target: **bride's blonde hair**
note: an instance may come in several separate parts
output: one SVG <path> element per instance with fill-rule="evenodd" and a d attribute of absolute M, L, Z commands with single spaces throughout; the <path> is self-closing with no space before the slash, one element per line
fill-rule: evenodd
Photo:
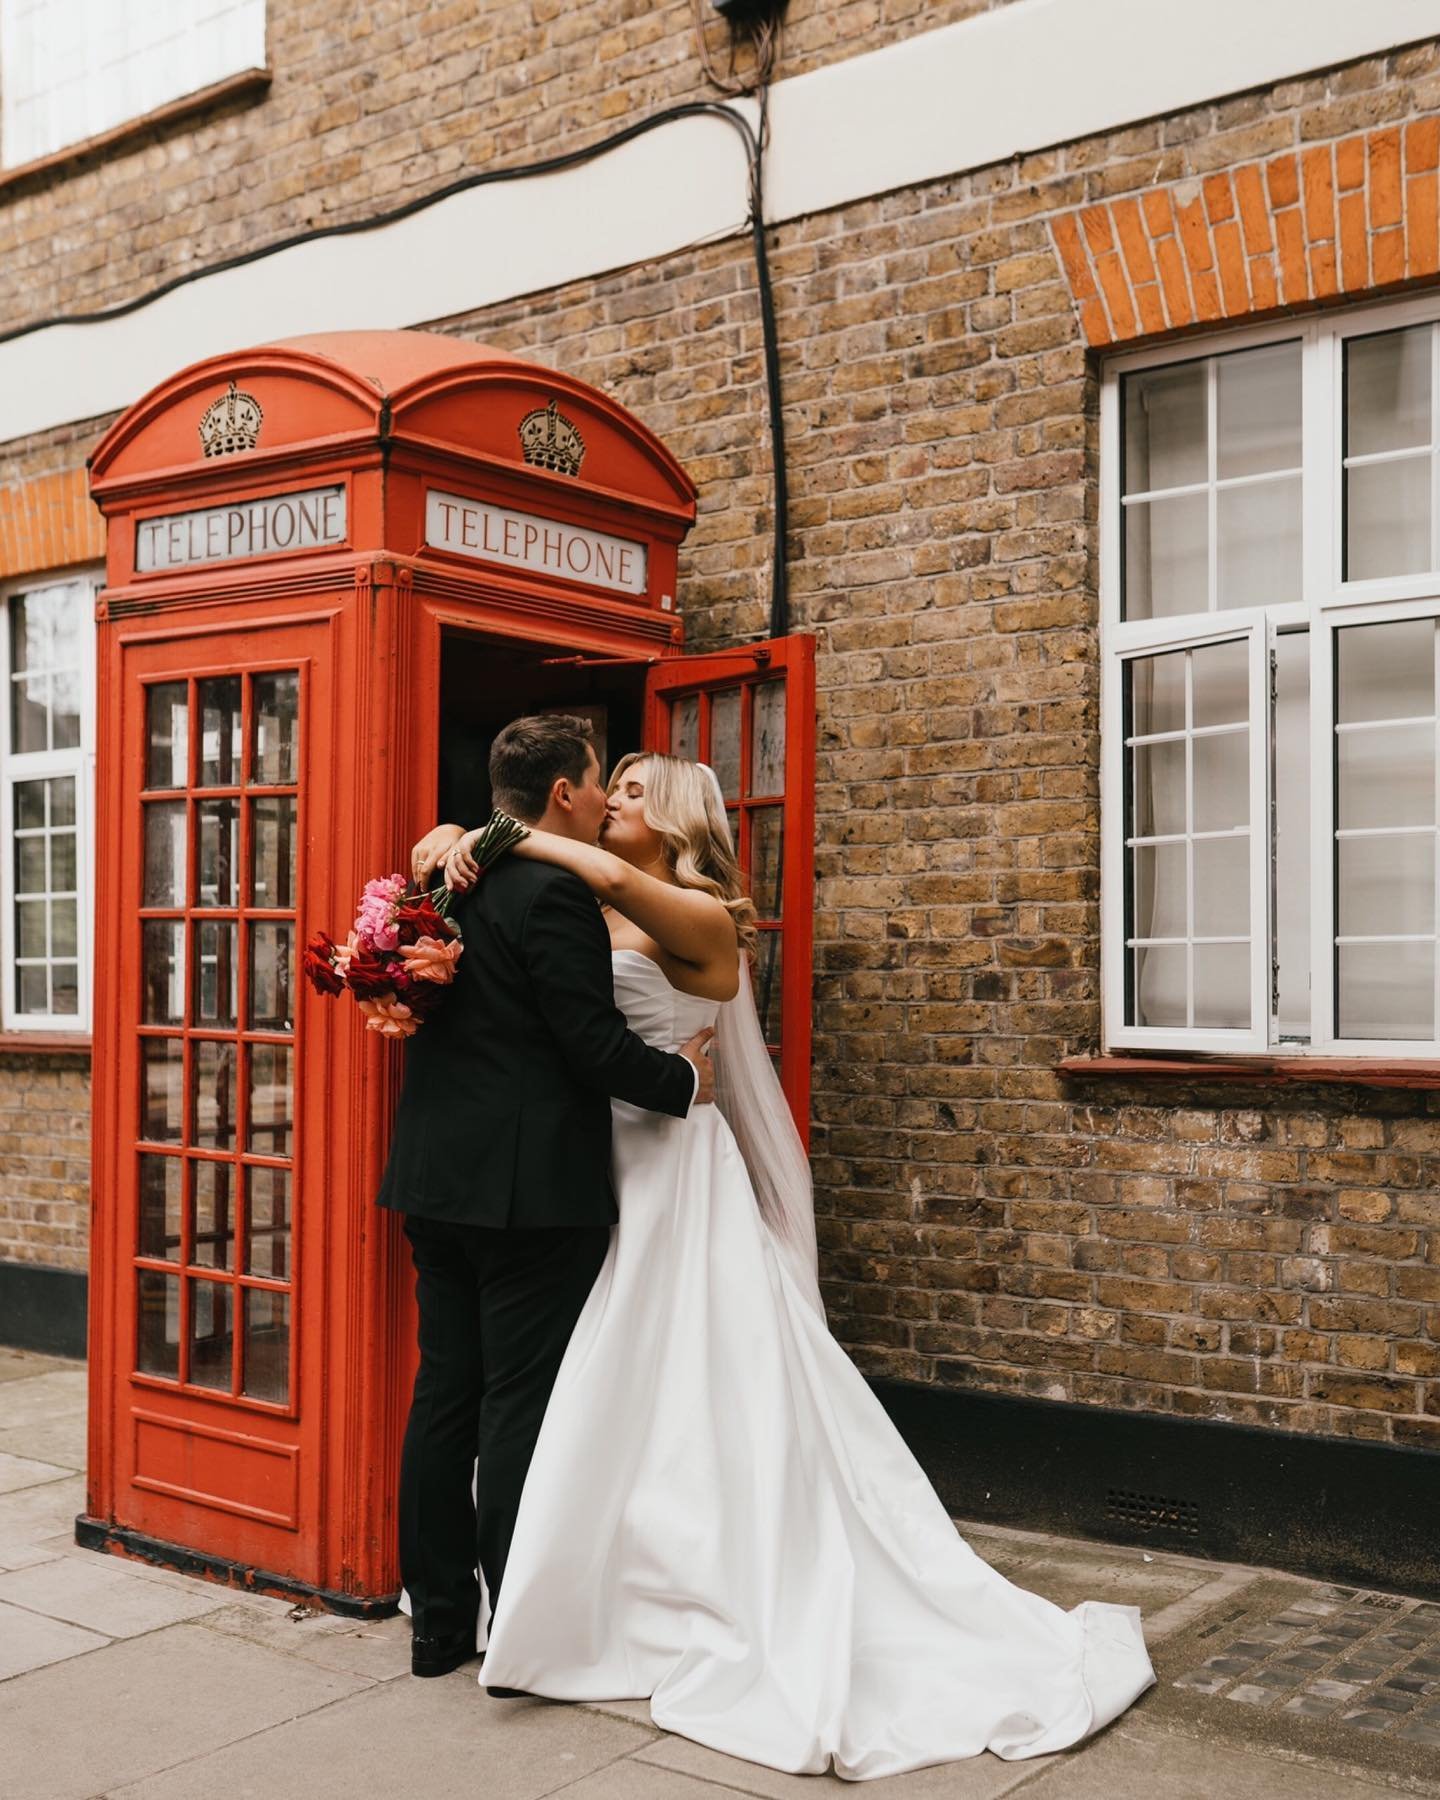
<path fill-rule="evenodd" d="M 680 886 L 701 890 L 719 899 L 733 918 L 741 947 L 752 954 L 759 938 L 755 929 L 756 907 L 744 891 L 743 878 L 732 846 L 724 810 L 714 778 L 697 763 L 662 752 L 630 752 L 618 762 L 610 778 L 607 791 L 612 793 L 633 770 L 644 778 L 643 815 L 648 825 L 661 837 L 665 859 Z"/>

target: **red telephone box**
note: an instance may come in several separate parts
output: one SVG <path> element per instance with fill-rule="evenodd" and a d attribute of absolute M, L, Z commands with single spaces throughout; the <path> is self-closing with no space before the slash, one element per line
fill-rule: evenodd
<path fill-rule="evenodd" d="M 393 1609 L 398 1589 L 393 1490 L 414 1361 L 409 1262 L 394 1219 L 374 1208 L 401 1061 L 348 1004 L 326 1004 L 297 981 L 297 948 L 314 929 L 345 927 L 364 879 L 403 866 L 406 847 L 436 817 L 484 818 L 488 745 L 501 724 L 525 710 L 582 710 L 595 721 L 602 763 L 636 747 L 667 747 L 711 761 L 722 779 L 765 924 L 756 995 L 801 1128 L 808 1106 L 814 747 L 813 642 L 799 637 L 688 660 L 676 604 L 676 549 L 695 517 L 693 484 L 659 440 L 597 389 L 497 351 L 432 334 L 401 332 L 318 336 L 211 359 L 162 384 L 115 423 L 92 457 L 92 490 L 108 521 L 107 585 L 99 604 L 99 714 L 90 1473 L 79 1541 L 364 1613 Z"/>

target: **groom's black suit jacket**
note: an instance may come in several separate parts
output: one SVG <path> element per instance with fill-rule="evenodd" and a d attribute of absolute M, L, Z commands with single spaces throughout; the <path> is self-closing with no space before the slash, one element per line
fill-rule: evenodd
<path fill-rule="evenodd" d="M 687 1114 L 696 1084 L 687 1059 L 651 1048 L 629 1030 L 614 1001 L 608 933 L 595 900 L 577 877 L 548 865 L 505 856 L 452 909 L 465 943 L 452 989 L 406 1049 L 406 1072 L 379 1204 L 409 1214 L 466 1225 L 518 1228 L 609 1224 L 618 1217 L 610 1177 L 610 1096 L 674 1117 Z"/>

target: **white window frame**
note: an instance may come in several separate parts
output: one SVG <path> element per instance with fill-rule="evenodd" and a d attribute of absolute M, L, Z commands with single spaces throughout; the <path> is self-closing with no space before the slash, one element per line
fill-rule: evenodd
<path fill-rule="evenodd" d="M 104 581 L 103 568 L 90 565 L 0 582 L 0 771 L 0 1030 L 7 1032 L 87 1033 L 91 1030 L 94 917 L 94 825 L 96 652 L 95 599 Z M 74 1014 L 20 1013 L 16 1000 L 14 793 L 18 782 L 72 775 L 76 782 L 77 1010 Z M 13 687 L 10 600 L 51 586 L 79 586 L 83 616 L 80 637 L 80 744 L 74 748 L 18 753 L 10 751 Z"/>
<path fill-rule="evenodd" d="M 1440 1040 L 1337 1038 L 1334 1028 L 1334 726 L 1328 697 L 1333 691 L 1334 632 L 1345 625 L 1440 617 L 1440 569 L 1418 575 L 1343 581 L 1343 355 L 1346 339 L 1440 321 L 1440 296 L 1426 296 L 1218 333 L 1107 359 L 1102 374 L 1100 508 L 1102 1038 L 1106 1047 L 1222 1054 L 1430 1061 L 1440 1057 Z M 1126 1024 L 1127 971 L 1123 664 L 1139 656 L 1240 638 L 1251 642 L 1251 815 L 1252 1026 L 1246 1030 L 1211 1030 Z M 1121 617 L 1123 563 L 1121 381 L 1129 373 L 1295 340 L 1302 351 L 1301 599 L 1290 604 L 1127 621 Z M 1298 628 L 1308 630 L 1310 713 L 1311 1032 L 1308 1045 L 1276 1038 L 1272 1018 L 1270 961 L 1275 926 L 1270 877 L 1274 829 L 1271 769 L 1270 648 L 1279 632 Z M 1440 564 L 1440 458 L 1432 461 L 1432 533 Z M 1432 357 L 1432 431 L 1440 417 L 1440 346 Z M 1437 1031 L 1440 1035 L 1440 951 L 1437 947 Z"/>

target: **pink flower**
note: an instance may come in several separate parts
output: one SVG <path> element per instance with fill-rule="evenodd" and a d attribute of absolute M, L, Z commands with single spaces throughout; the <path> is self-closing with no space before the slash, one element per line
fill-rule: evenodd
<path fill-rule="evenodd" d="M 393 997 L 386 999 L 357 999 L 357 1005 L 365 1017 L 367 1029 L 376 1031 L 389 1038 L 408 1038 L 418 1030 L 420 1022 L 408 1007 Z"/>
<path fill-rule="evenodd" d="M 431 936 L 422 936 L 416 943 L 401 948 L 399 953 L 404 962 L 407 974 L 418 980 L 447 985 L 453 981 L 456 963 L 463 950 L 463 945 L 458 939 L 445 943 Z"/>

